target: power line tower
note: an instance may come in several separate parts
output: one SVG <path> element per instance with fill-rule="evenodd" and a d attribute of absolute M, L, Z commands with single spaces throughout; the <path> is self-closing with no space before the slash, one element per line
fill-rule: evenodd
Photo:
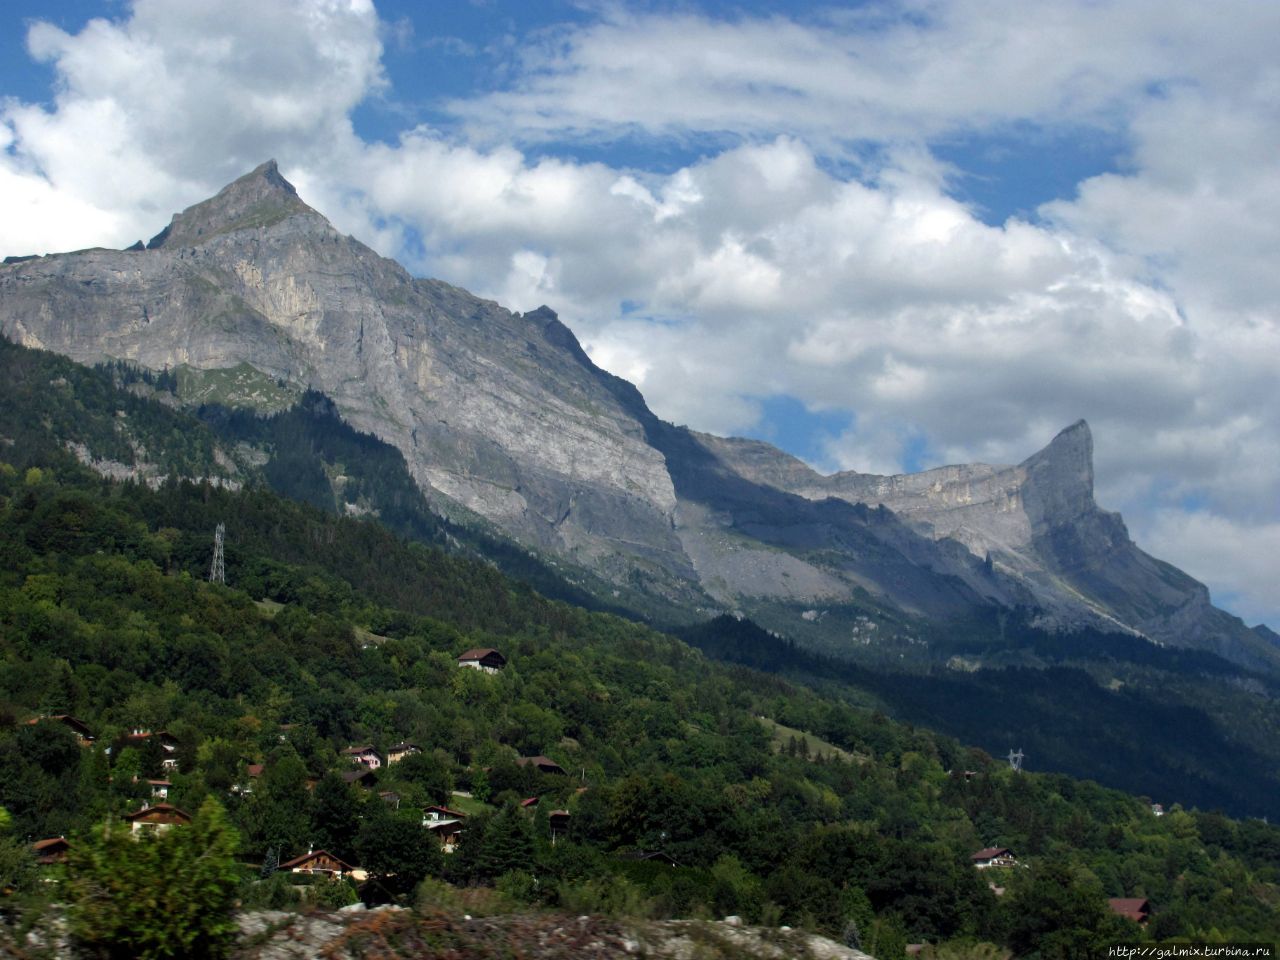
<path fill-rule="evenodd" d="M 1021 772 L 1024 754 L 1020 747 L 1016 753 L 1011 749 L 1007 758 L 1011 768 L 1016 772 Z"/>
<path fill-rule="evenodd" d="M 218 523 L 215 530 L 214 552 L 209 577 L 210 582 L 226 584 L 224 549 L 225 525 L 222 523 Z"/>

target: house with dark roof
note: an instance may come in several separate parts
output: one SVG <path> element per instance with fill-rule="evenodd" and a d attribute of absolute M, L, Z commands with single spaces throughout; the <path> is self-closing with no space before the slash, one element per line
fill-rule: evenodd
<path fill-rule="evenodd" d="M 38 864 L 43 866 L 64 862 L 70 849 L 70 842 L 64 837 L 60 836 L 53 838 L 43 839 L 32 844 L 31 848 Z"/>
<path fill-rule="evenodd" d="M 519 766 L 534 766 L 540 773 L 550 774 L 567 775 L 566 771 L 556 762 L 545 756 L 538 755 L 530 757 L 519 757 L 514 762 Z"/>
<path fill-rule="evenodd" d="M 86 723 L 68 714 L 51 714 L 33 718 L 27 721 L 27 725 L 35 725 L 45 722 L 57 723 L 67 727 L 76 735 L 78 743 L 82 746 L 89 746 L 96 740 Z"/>
<path fill-rule="evenodd" d="M 363 769 L 345 772 L 341 774 L 343 780 L 349 784 L 355 784 L 365 789 L 369 789 L 375 786 L 378 782 L 377 776 L 371 769 Z"/>
<path fill-rule="evenodd" d="M 507 660 L 499 651 L 493 648 L 472 648 L 458 655 L 457 662 L 460 667 L 472 668 L 488 673 L 496 673 L 506 665 Z"/>
<path fill-rule="evenodd" d="M 260 763 L 246 764 L 245 776 L 232 785 L 230 789 L 233 794 L 247 795 L 253 792 L 255 783 L 261 778 L 265 769 L 265 765 Z"/>
<path fill-rule="evenodd" d="M 1145 926 L 1149 920 L 1151 911 L 1149 901 L 1144 898 L 1109 898 L 1108 907 L 1112 913 L 1133 921 L 1141 926 Z"/>
<path fill-rule="evenodd" d="M 466 818 L 466 814 L 462 812 L 453 810 L 444 806 L 432 805 L 423 809 L 423 822 L 425 826 L 429 822 L 436 822 L 446 820 L 462 820 Z"/>
<path fill-rule="evenodd" d="M 1017 861 L 1012 851 L 1007 848 L 984 848 L 971 855 L 971 861 L 976 868 L 981 869 L 996 867 L 1010 867 L 1017 866 Z"/>
<path fill-rule="evenodd" d="M 280 870 L 298 874 L 325 875 L 335 879 L 351 876 L 357 869 L 325 850 L 309 850 L 307 854 L 294 858 L 279 866 Z"/>
<path fill-rule="evenodd" d="M 423 810 L 422 826 L 439 840 L 443 852 L 452 853 L 456 851 L 464 826 L 465 814 L 442 806 L 429 806 Z"/>

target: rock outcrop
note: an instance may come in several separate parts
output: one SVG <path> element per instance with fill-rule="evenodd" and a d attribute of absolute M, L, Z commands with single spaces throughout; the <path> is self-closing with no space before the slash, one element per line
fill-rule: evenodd
<path fill-rule="evenodd" d="M 1100 623 L 1170 643 L 1208 647 L 1253 664 L 1280 656 L 1274 644 L 1211 606 L 1204 586 L 1134 547 L 1119 517 L 1099 509 L 1093 499 L 1092 440 L 1083 421 L 1064 430 L 1043 450 L 1015 466 L 962 465 L 893 478 L 846 473 L 824 476 L 765 443 L 706 436 L 657 420 L 633 386 L 595 367 L 568 328 L 546 307 L 520 315 L 437 280 L 418 279 L 347 235 L 306 205 L 271 161 L 175 217 L 146 247 L 10 259 L 0 269 L 0 332 L 25 345 L 50 349 L 84 362 L 123 358 L 154 369 L 184 366 L 201 370 L 251 367 L 271 380 L 320 390 L 332 398 L 345 420 L 402 450 L 415 479 L 441 512 L 490 524 L 531 549 L 671 608 L 694 612 L 742 609 L 774 629 L 806 633 L 830 646 L 849 641 L 853 614 L 888 617 L 906 631 L 914 618 L 945 619 L 990 606 L 1034 608 L 1051 624 Z M 848 616 L 819 617 L 814 608 L 845 610 Z"/>

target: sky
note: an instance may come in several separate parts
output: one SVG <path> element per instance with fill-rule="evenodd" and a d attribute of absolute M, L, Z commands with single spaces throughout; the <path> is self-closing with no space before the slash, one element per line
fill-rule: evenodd
<path fill-rule="evenodd" d="M 1080 417 L 1093 428 L 1098 503 L 1122 513 L 1137 544 L 1209 584 L 1216 602 L 1253 623 L 1280 625 L 1280 68 L 1280 5 L 1266 0 L 1067 0 L 872 0 L 862 3 L 528 0 L 7 0 L 0 20 L 0 256 L 130 244 L 158 233 L 172 215 L 272 156 L 313 208 L 418 275 L 439 277 L 522 312 L 547 303 L 572 327 L 596 363 L 636 383 L 659 416 L 709 432 L 765 438 L 821 469 L 893 473 L 958 462 L 1018 463 Z"/>

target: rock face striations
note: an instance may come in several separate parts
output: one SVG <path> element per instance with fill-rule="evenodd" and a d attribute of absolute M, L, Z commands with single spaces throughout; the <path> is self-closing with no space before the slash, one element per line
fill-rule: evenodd
<path fill-rule="evenodd" d="M 765 443 L 707 436 L 657 420 L 633 386 L 597 368 L 549 308 L 518 314 L 439 281 L 418 279 L 331 225 L 303 202 L 271 161 L 174 218 L 144 249 L 87 251 L 13 260 L 0 268 L 0 333 L 24 345 L 49 349 L 85 362 L 124 358 L 154 369 L 252 367 L 266 377 L 325 392 L 347 421 L 402 450 L 414 478 L 442 512 L 487 522 L 531 549 L 651 600 L 688 612 L 743 609 L 775 629 L 814 634 L 830 645 L 850 641 L 851 622 L 873 615 L 907 625 L 916 617 L 944 619 L 992 606 L 1032 608 L 1053 624 L 1093 623 L 1138 632 L 1162 642 L 1211 648 L 1247 663 L 1277 662 L 1276 645 L 1210 605 L 1204 586 L 1134 547 L 1120 518 L 1093 503 L 1092 439 L 1083 421 L 1066 429 L 1040 452 L 1016 466 L 956 465 L 909 476 L 822 475 Z"/>

